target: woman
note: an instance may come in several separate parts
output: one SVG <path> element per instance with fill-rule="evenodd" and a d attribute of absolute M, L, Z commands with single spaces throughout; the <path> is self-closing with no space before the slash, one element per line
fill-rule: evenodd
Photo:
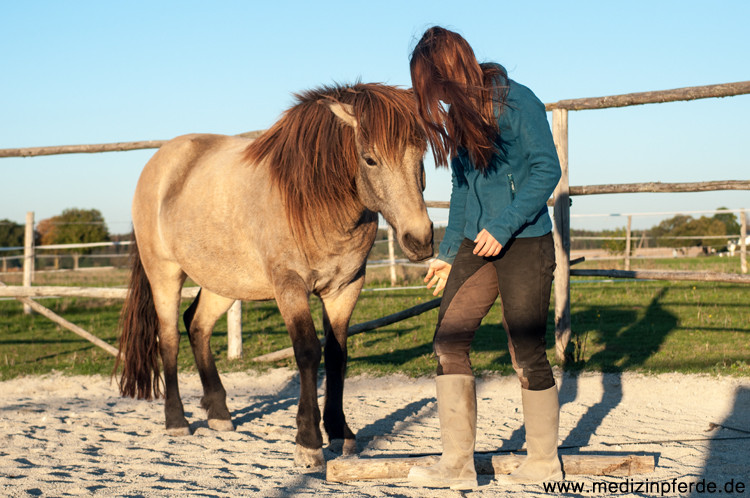
<path fill-rule="evenodd" d="M 528 458 L 509 478 L 512 482 L 536 482 L 562 479 L 557 449 L 559 403 L 556 385 L 546 354 L 546 324 L 554 266 L 554 249 L 546 203 L 560 178 L 560 167 L 543 105 L 529 89 L 509 79 L 503 67 L 495 63 L 479 64 L 469 44 L 460 35 L 440 27 L 427 29 L 410 56 L 410 71 L 418 109 L 438 166 L 452 165 L 452 187 L 448 226 L 436 259 L 431 263 L 425 281 L 435 294 L 445 289 L 433 343 L 437 359 L 437 398 L 443 448 L 442 459 L 434 466 L 412 468 L 408 478 L 418 483 L 464 489 L 477 487 L 473 456 L 476 432 L 476 405 L 475 382 L 468 356 L 474 334 L 499 294 L 512 362 L 521 384 Z"/>

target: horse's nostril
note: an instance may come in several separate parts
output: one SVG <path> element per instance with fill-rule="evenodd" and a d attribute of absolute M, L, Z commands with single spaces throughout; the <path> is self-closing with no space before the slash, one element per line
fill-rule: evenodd
<path fill-rule="evenodd" d="M 418 260 L 422 260 L 431 257 L 433 253 L 433 233 L 431 229 L 423 238 L 416 237 L 410 232 L 405 233 L 401 241 L 404 249 L 414 255 L 409 259 Z"/>

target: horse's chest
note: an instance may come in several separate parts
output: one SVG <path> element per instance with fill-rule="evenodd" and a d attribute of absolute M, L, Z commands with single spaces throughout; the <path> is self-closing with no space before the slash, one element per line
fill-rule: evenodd
<path fill-rule="evenodd" d="M 352 257 L 347 258 L 330 259 L 314 266 L 310 272 L 310 284 L 311 290 L 317 293 L 322 293 L 328 290 L 338 289 L 347 285 L 356 279 L 360 274 L 363 268 L 364 262 L 364 258 Z"/>

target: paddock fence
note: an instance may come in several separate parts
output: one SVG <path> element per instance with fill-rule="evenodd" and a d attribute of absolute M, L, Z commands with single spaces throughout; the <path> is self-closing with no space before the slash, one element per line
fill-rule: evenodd
<path fill-rule="evenodd" d="M 571 257 L 584 257 L 586 261 L 623 260 L 624 270 L 629 270 L 632 259 L 650 259 L 718 254 L 720 256 L 734 257 L 741 247 L 741 225 L 736 233 L 713 235 L 698 233 L 680 236 L 651 234 L 651 229 L 631 229 L 633 217 L 642 216 L 686 215 L 693 214 L 736 214 L 742 217 L 743 209 L 717 209 L 711 210 L 592 214 L 572 214 L 570 218 L 584 218 L 603 217 L 627 219 L 627 227 L 602 232 L 623 233 L 623 235 L 571 235 Z M 40 245 L 33 245 L 34 274 L 124 268 L 128 266 L 130 239 L 106 242 Z M 389 224 L 385 229 L 386 237 L 376 240 L 367 262 L 367 269 L 388 268 L 391 287 L 396 287 L 401 279 L 399 275 L 404 267 L 413 267 L 426 270 L 429 263 L 411 263 L 402 253 L 396 254 L 395 233 Z M 13 274 L 21 268 L 24 260 L 24 246 L 11 247 L 0 247 L 0 274 Z M 616 247 L 610 246 L 591 247 L 590 241 L 601 242 L 617 241 L 623 244 Z M 116 252 L 87 253 L 86 250 L 111 248 Z M 746 259 L 738 258 L 741 268 L 746 268 Z M 385 254 L 376 247 L 386 244 Z M 434 208 L 439 203 L 427 201 Z M 673 242 L 668 245 L 662 243 L 667 240 Z M 17 253 L 2 257 L 3 253 Z M 745 244 L 750 243 L 750 239 L 746 239 Z M 436 238 L 435 243 L 439 244 L 440 240 Z M 697 245 L 696 240 L 703 241 Z"/>
<path fill-rule="evenodd" d="M 555 272 L 555 355 L 559 362 L 565 362 L 565 351 L 571 336 L 570 293 L 570 275 L 667 280 L 691 280 L 750 283 L 746 262 L 747 214 L 741 211 L 741 248 L 742 274 L 664 271 L 586 270 L 571 270 L 570 251 L 570 216 L 571 196 L 625 193 L 692 192 L 727 190 L 750 190 L 750 180 L 711 181 L 687 183 L 665 183 L 659 182 L 573 186 L 569 186 L 568 135 L 568 111 L 576 111 L 735 96 L 750 94 L 750 81 L 626 94 L 601 97 L 563 100 L 545 105 L 552 114 L 552 133 L 563 173 L 549 203 L 553 208 L 554 227 L 553 231 L 557 265 Z M 30 299 L 48 294 L 91 297 L 124 298 L 126 289 L 115 289 L 32 286 L 33 256 L 24 256 L 24 280 L 22 286 L 5 286 L 0 282 L 0 297 L 14 297 L 23 302 L 28 313 L 33 305 L 37 312 L 43 307 Z M 29 157 L 60 154 L 108 152 L 158 148 L 167 140 L 150 140 L 146 141 L 99 144 L 0 149 L 0 157 Z M 240 301 L 228 311 L 228 358 L 242 357 Z M 79 329 L 47 309 L 45 316 L 66 327 L 93 342 L 94 337 L 88 337 Z M 27 215 L 26 246 L 33 245 L 33 214 L 30 224 Z M 428 207 L 448 208 L 449 202 L 427 202 Z M 254 139 L 263 131 L 253 131 L 238 135 Z M 188 297 L 198 289 L 183 289 L 183 296 Z M 430 302 L 433 308 L 440 304 L 437 299 Z"/>

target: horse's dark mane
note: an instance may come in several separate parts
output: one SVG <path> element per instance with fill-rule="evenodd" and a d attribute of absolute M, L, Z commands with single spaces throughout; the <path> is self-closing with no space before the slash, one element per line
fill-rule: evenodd
<path fill-rule="evenodd" d="M 252 163 L 266 162 L 274 184 L 281 192 L 286 208 L 289 221 L 297 235 L 310 234 L 309 228 L 322 228 L 329 222 L 345 228 L 361 208 L 357 196 L 355 182 L 358 160 L 354 129 L 335 116 L 328 106 L 333 102 L 350 105 L 357 122 L 360 142 L 367 149 L 374 148 L 382 158 L 390 163 L 398 163 L 406 147 L 412 145 L 426 147 L 425 135 L 417 120 L 416 107 L 412 91 L 376 83 L 358 83 L 350 86 L 326 86 L 294 95 L 297 101 L 274 125 L 247 147 L 244 158 Z"/>

